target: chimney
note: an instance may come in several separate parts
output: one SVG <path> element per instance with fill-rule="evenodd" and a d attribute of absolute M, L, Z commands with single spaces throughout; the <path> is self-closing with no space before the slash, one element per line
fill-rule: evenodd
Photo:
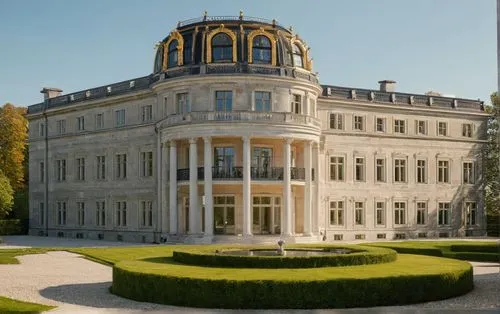
<path fill-rule="evenodd" d="M 395 92 L 396 81 L 390 80 L 382 80 L 377 82 L 380 84 L 380 91 L 385 92 Z"/>
<path fill-rule="evenodd" d="M 45 100 L 56 97 L 61 95 L 62 91 L 62 90 L 58 88 L 53 88 L 45 87 L 40 91 L 43 95 L 44 93 L 44 100 Z"/>

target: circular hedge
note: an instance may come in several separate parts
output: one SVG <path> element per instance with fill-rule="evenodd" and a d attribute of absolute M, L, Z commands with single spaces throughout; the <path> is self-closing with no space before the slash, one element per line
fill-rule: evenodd
<path fill-rule="evenodd" d="M 395 262 L 356 266 L 291 269 L 264 269 L 205 267 L 180 264 L 169 257 L 124 261 L 114 264 L 112 292 L 117 295 L 139 301 L 193 307 L 247 309 L 251 308 L 266 309 L 302 309 L 364 307 L 407 304 L 450 298 L 466 293 L 473 289 L 473 275 L 471 265 L 466 262 L 436 257 L 402 254 Z"/>
<path fill-rule="evenodd" d="M 371 247 L 355 245 L 347 246 L 304 246 L 287 248 L 288 251 L 295 250 L 311 249 L 327 251 L 331 251 L 341 249 L 347 249 L 352 251 L 352 253 L 344 254 L 321 255 L 305 256 L 247 256 L 227 255 L 222 252 L 231 250 L 235 247 L 218 247 L 216 251 L 214 248 L 193 248 L 175 249 L 173 253 L 173 259 L 180 263 L 191 265 L 218 267 L 251 268 L 303 268 L 326 267 L 360 265 L 392 262 L 397 259 L 397 253 L 391 249 Z M 255 250 L 253 251 L 263 250 L 263 248 L 245 247 L 245 249 Z M 243 249 L 239 246 L 238 250 Z"/>

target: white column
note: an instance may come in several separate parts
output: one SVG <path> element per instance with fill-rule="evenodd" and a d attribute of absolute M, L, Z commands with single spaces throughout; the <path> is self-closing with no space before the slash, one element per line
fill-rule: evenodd
<path fill-rule="evenodd" d="M 168 163 L 168 150 L 167 143 L 161 143 L 161 157 L 160 162 L 157 163 L 157 167 L 160 168 L 161 180 L 160 179 L 161 193 L 161 199 L 158 205 L 159 209 L 161 226 L 160 230 L 163 234 L 168 229 L 169 223 L 167 212 L 167 177 L 168 173 L 166 168 Z"/>
<path fill-rule="evenodd" d="M 313 160 L 315 171 L 314 170 L 315 175 L 314 180 L 315 180 L 314 191 L 313 201 L 314 205 L 312 212 L 312 233 L 318 235 L 320 231 L 320 224 L 319 222 L 320 216 L 319 214 L 321 205 L 320 186 L 320 158 L 319 143 L 315 141 L 313 149 Z"/>
<path fill-rule="evenodd" d="M 178 232 L 177 197 L 177 155 L 176 142 L 171 140 L 170 145 L 170 153 L 169 186 L 169 207 L 170 229 L 170 234 L 177 234 Z"/>
<path fill-rule="evenodd" d="M 312 222 L 311 201 L 312 187 L 311 183 L 312 155 L 312 147 L 310 141 L 306 141 L 304 144 L 304 160 L 305 174 L 304 197 L 304 236 L 312 236 Z"/>
<path fill-rule="evenodd" d="M 293 197 L 291 189 L 291 147 L 292 139 L 285 139 L 284 146 L 284 160 L 283 162 L 284 170 L 283 198 L 284 204 L 284 216 L 283 231 L 283 235 L 288 236 L 292 236 L 292 199 Z"/>
<path fill-rule="evenodd" d="M 191 138 L 189 141 L 190 146 L 189 153 L 189 176 L 190 180 L 189 187 L 189 234 L 195 234 L 200 233 L 201 229 L 199 226 L 199 220 L 198 195 L 198 175 L 197 152 L 197 138 Z"/>
<path fill-rule="evenodd" d="M 250 137 L 243 137 L 243 236 L 251 236 L 252 234 L 251 199 L 251 170 L 250 141 Z"/>
<path fill-rule="evenodd" d="M 211 137 L 204 137 L 204 184 L 205 206 L 205 235 L 213 235 L 213 210 L 212 175 L 212 154 Z"/>

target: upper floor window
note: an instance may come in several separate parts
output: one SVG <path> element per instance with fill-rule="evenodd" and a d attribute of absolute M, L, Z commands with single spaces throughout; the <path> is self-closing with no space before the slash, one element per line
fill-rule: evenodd
<path fill-rule="evenodd" d="M 343 116 L 342 114 L 338 113 L 330 113 L 330 128 L 333 129 L 342 130 L 344 129 Z"/>
<path fill-rule="evenodd" d="M 76 159 L 76 180 L 80 181 L 84 181 L 85 179 L 85 158 L 81 157 Z"/>
<path fill-rule="evenodd" d="M 421 160 L 417 160 L 417 176 L 417 183 L 426 183 L 427 181 L 427 173 L 426 160 L 420 159 Z"/>
<path fill-rule="evenodd" d="M 126 169 L 127 171 L 127 155 L 125 154 L 117 154 L 116 157 L 116 162 L 115 167 L 116 165 L 115 172 L 115 177 L 118 179 L 125 179 L 127 176 Z"/>
<path fill-rule="evenodd" d="M 121 126 L 125 125 L 125 109 L 115 110 L 115 126 Z"/>
<path fill-rule="evenodd" d="M 406 159 L 395 159 L 394 162 L 394 182 L 398 182 L 402 183 L 406 182 Z"/>
<path fill-rule="evenodd" d="M 385 182 L 386 180 L 385 160 L 384 158 L 383 158 L 377 158 L 376 161 L 376 182 Z"/>
<path fill-rule="evenodd" d="M 445 122 L 438 122 L 438 135 L 441 136 L 447 136 L 447 123 Z"/>
<path fill-rule="evenodd" d="M 180 93 L 176 94 L 176 107 L 177 105 L 176 112 L 178 114 L 184 114 L 190 112 L 189 103 L 188 93 Z"/>
<path fill-rule="evenodd" d="M 104 114 L 102 113 L 98 113 L 100 114 L 96 114 L 96 129 L 100 129 L 104 128 Z"/>
<path fill-rule="evenodd" d="M 475 182 L 474 167 L 474 163 L 472 162 L 463 162 L 463 183 L 466 184 L 474 184 Z"/>
<path fill-rule="evenodd" d="M 360 130 L 360 131 L 364 130 L 364 117 L 362 116 L 354 116 L 354 130 Z"/>
<path fill-rule="evenodd" d="M 303 54 L 301 48 L 296 44 L 295 43 L 292 47 L 292 53 L 293 65 L 296 67 L 303 67 Z"/>
<path fill-rule="evenodd" d="M 260 36 L 256 36 L 253 40 L 252 54 L 252 58 L 254 63 L 269 64 L 271 63 L 271 43 L 268 37 L 263 35 L 258 35 Z"/>
<path fill-rule="evenodd" d="M 216 111 L 232 111 L 232 91 L 216 91 L 215 95 L 216 101 Z"/>
<path fill-rule="evenodd" d="M 301 114 L 302 110 L 302 96 L 298 94 L 293 94 L 292 96 L 291 109 L 292 113 L 299 114 Z"/>
<path fill-rule="evenodd" d="M 147 122 L 152 120 L 152 105 L 146 105 L 141 107 L 141 112 L 142 122 Z"/>
<path fill-rule="evenodd" d="M 340 181 L 344 180 L 344 157 L 330 157 L 330 179 L 336 181 Z"/>
<path fill-rule="evenodd" d="M 96 157 L 97 161 L 97 166 L 96 171 L 97 175 L 96 176 L 97 180 L 104 180 L 106 176 L 105 157 L 106 156 L 98 156 Z"/>
<path fill-rule="evenodd" d="M 60 182 L 65 181 L 66 181 L 66 160 L 64 159 L 58 159 L 60 160 L 56 160 L 56 180 Z"/>
<path fill-rule="evenodd" d="M 40 122 L 39 125 L 39 136 L 43 137 L 44 135 L 45 137 L 45 124 L 42 122 Z"/>
<path fill-rule="evenodd" d="M 385 119 L 383 118 L 376 118 L 376 131 L 379 132 L 385 132 Z"/>
<path fill-rule="evenodd" d="M 438 163 L 438 182 L 441 183 L 450 183 L 450 172 L 449 161 L 447 160 L 439 160 Z"/>
<path fill-rule="evenodd" d="M 365 179 L 365 159 L 361 157 L 356 157 L 355 160 L 355 181 L 364 181 Z"/>
<path fill-rule="evenodd" d="M 57 133 L 61 135 L 66 133 L 66 121 L 64 120 L 59 120 L 56 122 L 57 128 Z"/>
<path fill-rule="evenodd" d="M 81 117 L 77 117 L 77 131 L 84 131 L 85 129 L 85 121 L 84 116 L 79 116 Z"/>
<path fill-rule="evenodd" d="M 232 40 L 226 33 L 220 32 L 212 38 L 212 58 L 213 62 L 232 62 L 233 49 L 233 45 Z"/>
<path fill-rule="evenodd" d="M 472 133 L 473 125 L 471 124 L 462 124 L 462 136 L 465 137 L 472 137 Z"/>
<path fill-rule="evenodd" d="M 176 40 L 172 40 L 169 45 L 168 48 L 168 60 L 167 64 L 168 68 L 175 67 L 178 65 L 178 53 L 177 49 L 178 45 L 178 41 Z"/>
<path fill-rule="evenodd" d="M 39 167 L 39 174 L 40 182 L 44 182 L 45 176 L 45 164 L 42 160 L 42 162 L 40 162 Z"/>
<path fill-rule="evenodd" d="M 427 122 L 422 120 L 416 120 L 415 123 L 416 127 L 415 133 L 419 135 L 427 135 Z"/>
<path fill-rule="evenodd" d="M 141 152 L 141 176 L 146 177 L 151 177 L 153 174 L 153 152 Z"/>
<path fill-rule="evenodd" d="M 186 64 L 191 64 L 192 62 L 192 35 L 190 34 L 184 38 L 184 42 L 183 53 L 184 54 L 183 59 L 183 63 Z"/>
<path fill-rule="evenodd" d="M 394 133 L 398 133 L 402 134 L 406 133 L 406 129 L 405 120 L 397 119 L 395 120 L 394 121 Z"/>
<path fill-rule="evenodd" d="M 270 112 L 271 110 L 271 93 L 269 92 L 256 91 L 255 94 L 255 111 L 266 112 Z"/>

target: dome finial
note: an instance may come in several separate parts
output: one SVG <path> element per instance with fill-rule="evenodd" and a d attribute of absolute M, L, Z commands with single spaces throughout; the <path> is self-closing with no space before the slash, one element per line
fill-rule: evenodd
<path fill-rule="evenodd" d="M 293 33 L 293 28 L 290 24 L 289 29 L 289 31 Z"/>
<path fill-rule="evenodd" d="M 204 12 L 203 21 L 206 21 L 207 19 L 208 13 L 206 9 Z"/>
<path fill-rule="evenodd" d="M 240 10 L 239 13 L 239 19 L 242 20 L 243 20 L 243 10 Z"/>

